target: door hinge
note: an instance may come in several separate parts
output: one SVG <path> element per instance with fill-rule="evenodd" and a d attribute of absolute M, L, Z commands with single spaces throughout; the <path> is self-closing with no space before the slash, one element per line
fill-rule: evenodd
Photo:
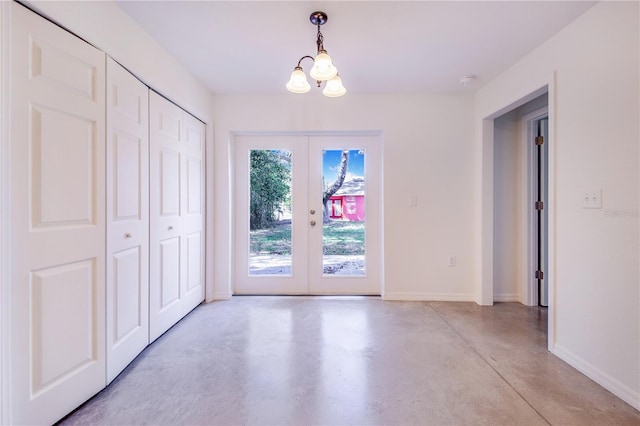
<path fill-rule="evenodd" d="M 544 202 L 542 201 L 536 201 L 534 206 L 535 208 L 535 210 L 543 210 L 544 208 Z"/>
<path fill-rule="evenodd" d="M 535 144 L 538 145 L 543 145 L 544 141 L 544 136 L 537 136 L 535 139 Z"/>
<path fill-rule="evenodd" d="M 536 270 L 535 273 L 535 278 L 540 280 L 544 279 L 544 275 L 543 271 L 539 270 Z"/>

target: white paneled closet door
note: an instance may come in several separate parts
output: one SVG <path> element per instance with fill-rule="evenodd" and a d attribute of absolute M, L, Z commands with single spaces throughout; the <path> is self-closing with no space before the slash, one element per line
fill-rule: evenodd
<path fill-rule="evenodd" d="M 106 186 L 107 256 L 106 262 L 107 340 L 107 383 L 111 382 L 149 343 L 148 309 L 149 301 L 149 182 L 148 87 L 112 59 L 107 57 L 107 136 L 106 147 L 107 181 Z"/>
<path fill-rule="evenodd" d="M 205 178 L 204 170 L 205 125 L 199 120 L 183 111 L 184 133 L 185 140 L 183 149 L 184 185 L 183 193 L 185 198 L 181 209 L 183 221 L 184 239 L 184 264 L 186 271 L 181 287 L 181 292 L 183 296 L 183 316 L 203 301 L 205 296 L 204 269 L 204 249 L 205 245 L 204 226 L 204 185 Z"/>
<path fill-rule="evenodd" d="M 12 2 L 11 38 L 11 205 L 11 228 L 10 247 L 2 253 L 11 256 L 10 315 L 10 424 L 52 424 L 105 386 L 105 54 L 19 5 Z"/>
<path fill-rule="evenodd" d="M 178 321 L 204 299 L 204 172 L 203 168 L 204 124 L 154 92 L 150 91 L 150 288 L 150 340 L 153 341 Z"/>

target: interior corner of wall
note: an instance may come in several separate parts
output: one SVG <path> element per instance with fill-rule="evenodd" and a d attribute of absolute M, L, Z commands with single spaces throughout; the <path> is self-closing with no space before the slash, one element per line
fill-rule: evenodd
<path fill-rule="evenodd" d="M 210 303 L 216 301 L 222 301 L 229 300 L 233 297 L 232 296 L 231 292 L 226 291 L 223 291 L 219 292 L 214 292 L 211 298 L 207 298 L 205 302 Z"/>

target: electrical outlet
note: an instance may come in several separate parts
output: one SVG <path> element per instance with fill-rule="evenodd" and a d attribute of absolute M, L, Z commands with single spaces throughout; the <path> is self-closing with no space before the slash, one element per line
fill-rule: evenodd
<path fill-rule="evenodd" d="M 584 191 L 582 194 L 582 200 L 581 205 L 583 209 L 602 209 L 602 192 L 601 188 L 596 190 Z"/>
<path fill-rule="evenodd" d="M 457 262 L 456 256 L 451 256 L 450 258 L 449 256 L 448 265 L 450 267 L 456 267 L 456 260 Z"/>

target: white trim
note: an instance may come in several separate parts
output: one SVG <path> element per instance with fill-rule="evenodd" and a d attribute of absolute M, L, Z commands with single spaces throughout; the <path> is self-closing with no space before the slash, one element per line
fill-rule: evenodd
<path fill-rule="evenodd" d="M 230 292 L 226 292 L 220 291 L 222 292 L 214 292 L 210 300 L 209 299 L 205 302 L 208 303 L 214 301 L 230 300 L 232 297 L 232 293 Z"/>
<path fill-rule="evenodd" d="M 494 122 L 493 118 L 482 119 L 482 138 L 480 142 L 480 186 L 479 190 L 480 216 L 479 230 L 480 234 L 479 249 L 477 256 L 477 262 L 479 262 L 479 280 L 476 298 L 476 303 L 483 306 L 493 306 L 494 288 L 494 274 L 493 270 L 494 252 L 494 190 Z"/>
<path fill-rule="evenodd" d="M 259 137 L 268 136 L 333 136 L 339 137 L 340 136 L 373 136 L 382 138 L 383 132 L 382 130 L 338 130 L 332 131 L 328 130 L 310 131 L 292 131 L 283 130 L 279 131 L 230 131 L 230 142 L 232 143 L 234 138 L 240 136 L 255 136 Z"/>
<path fill-rule="evenodd" d="M 0 424 L 10 424 L 11 413 L 10 370 L 11 361 L 10 342 L 11 338 L 10 329 L 11 309 L 10 296 L 11 252 L 8 248 L 10 237 L 9 233 L 11 220 L 10 215 L 10 170 L 9 166 L 11 109 L 10 102 L 10 88 L 11 24 L 11 14 L 13 2 L 0 2 L 0 92 L 1 96 L 0 101 L 0 392 Z"/>
<path fill-rule="evenodd" d="M 462 293 L 432 293 L 410 292 L 384 292 L 381 298 L 386 301 L 439 301 L 462 302 L 474 302 L 474 295 L 470 293 L 466 294 Z"/>
<path fill-rule="evenodd" d="M 519 294 L 515 293 L 500 293 L 494 295 L 494 302 L 515 302 L 522 303 L 521 299 Z"/>
<path fill-rule="evenodd" d="M 547 251 L 547 285 L 548 325 L 547 336 L 548 350 L 553 351 L 555 344 L 556 306 L 555 301 L 555 284 L 556 280 L 555 269 L 556 261 L 555 263 L 556 219 L 556 205 L 555 201 L 556 193 L 556 155 L 558 143 L 556 136 L 556 72 L 554 71 L 548 86 L 548 131 L 549 141 L 547 170 L 548 176 L 547 196 L 548 206 Z"/>
<path fill-rule="evenodd" d="M 636 391 L 607 374 L 592 364 L 565 348 L 560 344 L 556 344 L 553 354 L 591 379 L 636 409 L 640 411 L 640 393 Z"/>

